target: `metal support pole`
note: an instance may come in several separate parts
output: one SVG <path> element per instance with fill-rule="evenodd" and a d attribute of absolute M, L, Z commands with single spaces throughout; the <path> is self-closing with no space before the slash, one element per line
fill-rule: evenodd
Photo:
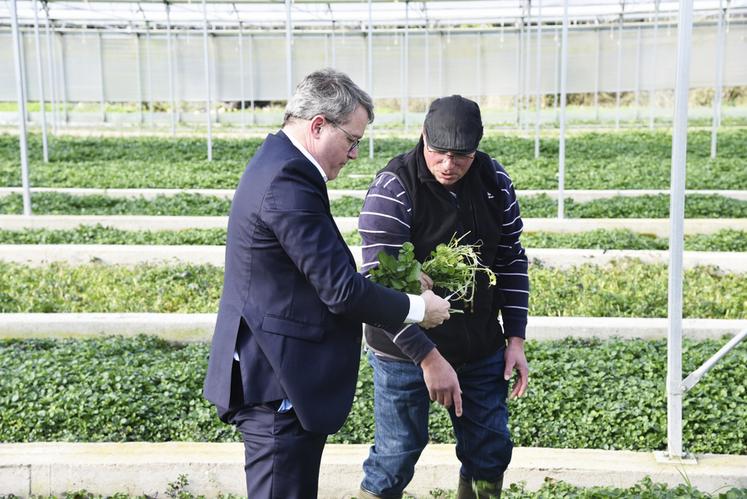
<path fill-rule="evenodd" d="M 46 118 L 46 105 L 44 87 L 44 76 L 41 59 L 41 46 L 39 30 L 38 15 L 38 1 L 34 0 L 33 4 L 34 16 L 34 32 L 36 51 L 36 56 L 37 74 L 39 93 L 40 108 L 42 128 L 43 160 L 45 163 L 49 161 L 48 148 Z"/>
<path fill-rule="evenodd" d="M 292 54 L 292 44 L 293 42 L 291 9 L 293 0 L 285 0 L 286 12 L 286 64 L 287 86 L 287 93 L 289 101 L 293 94 L 293 76 L 292 71 L 293 67 Z"/>
<path fill-rule="evenodd" d="M 241 123 L 243 129 L 246 125 L 245 112 L 245 85 L 243 39 L 243 24 L 239 20 L 238 46 L 239 54 L 239 72 L 240 94 L 240 103 Z"/>
<path fill-rule="evenodd" d="M 476 54 L 475 52 L 476 67 L 475 76 L 477 85 L 477 89 L 476 102 L 481 105 L 481 98 L 483 94 L 482 77 L 482 34 L 478 32 L 476 35 L 477 37 L 477 42 L 475 48 Z"/>
<path fill-rule="evenodd" d="M 527 0 L 527 14 L 526 18 L 527 22 L 525 32 L 525 43 L 526 53 L 524 83 L 522 92 L 524 96 L 524 108 L 523 113 L 525 117 L 524 120 L 524 129 L 528 128 L 529 119 L 530 97 L 530 93 L 529 89 L 531 74 L 531 4 L 531 0 Z"/>
<path fill-rule="evenodd" d="M 405 15 L 404 38 L 404 43 L 403 47 L 404 59 L 403 76 L 404 74 L 403 95 L 403 107 L 404 127 L 404 131 L 407 132 L 409 127 L 409 0 L 405 0 Z"/>
<path fill-rule="evenodd" d="M 45 15 L 45 33 L 47 52 L 47 66 L 48 78 L 50 83 L 51 103 L 53 133 L 57 135 L 58 129 L 58 115 L 56 93 L 56 82 L 53 62 L 53 58 L 50 26 L 48 6 L 46 2 L 44 5 Z"/>
<path fill-rule="evenodd" d="M 368 33 L 367 48 L 368 46 L 367 55 L 367 84 L 369 93 L 372 99 L 374 94 L 373 89 L 373 32 L 372 9 L 372 0 L 368 0 Z M 374 154 L 374 126 L 372 122 L 369 126 L 369 158 L 373 160 Z"/>
<path fill-rule="evenodd" d="M 63 35 L 61 33 L 60 38 L 60 69 L 62 88 L 62 95 L 63 115 L 65 124 L 69 123 L 69 116 L 67 102 L 68 95 L 67 88 L 67 84 L 65 62 L 66 55 Z"/>
<path fill-rule="evenodd" d="M 622 54 L 623 20 L 623 16 L 621 12 L 619 20 L 617 43 L 617 66 L 616 99 L 616 109 L 615 128 L 619 130 L 620 124 L 620 104 L 621 98 L 622 76 Z"/>
<path fill-rule="evenodd" d="M 636 112 L 635 117 L 636 123 L 640 118 L 640 98 L 641 76 L 641 36 L 642 34 L 640 26 L 637 30 L 636 55 L 636 67 L 635 98 L 635 104 Z"/>
<path fill-rule="evenodd" d="M 19 24 L 19 48 L 21 69 L 20 73 L 21 77 L 21 81 L 24 91 L 24 102 L 28 103 L 28 93 L 29 89 L 28 84 L 26 60 L 25 51 L 25 44 L 24 37 Z M 30 113 L 27 106 L 26 110 L 25 117 L 27 124 L 31 122 Z"/>
<path fill-rule="evenodd" d="M 146 34 L 146 62 L 148 77 L 147 79 L 148 83 L 148 97 L 149 119 L 152 127 L 155 123 L 154 116 L 153 90 L 152 77 L 151 54 L 151 38 L 148 23 L 145 24 Z"/>
<path fill-rule="evenodd" d="M 23 214 L 27 216 L 31 216 L 31 202 L 29 181 L 26 118 L 26 98 L 25 91 L 22 80 L 21 41 L 18 23 L 16 5 L 16 0 L 9 0 L 12 34 L 14 53 L 14 62 L 16 77 L 16 87 L 19 121 L 19 138 L 21 169 L 23 192 Z"/>
<path fill-rule="evenodd" d="M 203 16 L 203 46 L 205 77 L 206 103 L 207 135 L 207 160 L 212 162 L 212 121 L 211 110 L 212 106 L 211 91 L 211 79 L 212 77 L 210 65 L 209 49 L 208 30 L 208 24 L 206 0 L 202 0 Z"/>
<path fill-rule="evenodd" d="M 445 95 L 444 74 L 444 36 L 442 30 L 439 34 L 439 43 L 438 66 L 439 95 Z"/>
<path fill-rule="evenodd" d="M 724 23 L 724 19 L 726 11 L 723 7 L 723 0 L 719 1 L 719 12 L 716 45 L 716 66 L 715 83 L 713 105 L 713 112 L 710 155 L 711 159 L 715 159 L 717 155 L 717 135 L 721 120 L 722 89 L 723 87 L 723 63 L 725 46 Z"/>
<path fill-rule="evenodd" d="M 538 13 L 537 18 L 536 62 L 536 78 L 535 107 L 536 111 L 535 124 L 535 137 L 534 152 L 535 158 L 540 158 L 540 138 L 541 116 L 541 63 L 542 47 L 541 43 L 542 39 L 542 0 L 537 0 Z"/>
<path fill-rule="evenodd" d="M 675 88 L 675 107 L 672 149 L 670 206 L 670 252 L 668 310 L 669 325 L 668 332 L 667 415 L 667 429 L 668 451 L 670 459 L 683 457 L 682 438 L 682 310 L 684 213 L 688 112 L 688 103 L 693 0 L 683 0 L 680 4 L 678 30 L 677 58 Z"/>
<path fill-rule="evenodd" d="M 336 41 L 335 22 L 333 19 L 332 25 L 330 41 L 330 45 L 332 65 L 333 68 L 336 67 Z"/>
<path fill-rule="evenodd" d="M 554 101 L 555 119 L 559 124 L 560 120 L 559 102 L 560 100 L 561 74 L 561 53 L 562 41 L 556 38 L 555 63 L 555 82 Z M 559 29 L 562 34 L 562 28 L 556 28 L 556 36 Z"/>
<path fill-rule="evenodd" d="M 652 58 L 651 83 L 649 94 L 649 127 L 652 131 L 654 128 L 654 117 L 656 105 L 657 73 L 657 62 L 658 40 L 658 32 L 659 16 L 660 0 L 655 0 L 655 13 L 653 39 Z"/>
<path fill-rule="evenodd" d="M 104 67 L 103 44 L 101 31 L 98 31 L 97 36 L 99 63 L 99 77 L 100 99 L 100 109 L 102 120 L 105 124 L 106 120 L 106 103 L 105 84 Z"/>
<path fill-rule="evenodd" d="M 166 9 L 167 31 L 167 52 L 169 81 L 169 88 L 171 104 L 171 126 L 172 136 L 175 136 L 176 132 L 177 116 L 175 93 L 175 82 L 172 42 L 170 12 L 170 4 L 165 2 Z"/>
<path fill-rule="evenodd" d="M 251 121 L 252 125 L 256 125 L 255 91 L 255 75 L 254 58 L 253 56 L 254 52 L 254 48 L 253 37 L 250 32 L 249 39 L 249 56 L 250 78 L 249 82 L 250 84 L 250 95 Z"/>
<path fill-rule="evenodd" d="M 601 41 L 602 33 L 598 26 L 598 20 L 596 20 L 597 28 L 595 31 L 596 35 L 596 57 L 595 80 L 594 102 L 595 112 L 595 120 L 598 124 L 600 119 L 599 99 L 599 95 L 601 75 Z"/>
<path fill-rule="evenodd" d="M 525 36 L 525 9 L 526 3 L 522 1 L 522 13 L 519 26 L 519 39 L 518 62 L 517 66 L 518 70 L 518 87 L 517 91 L 518 95 L 518 113 L 517 117 L 519 129 L 523 129 L 525 125 L 524 107 L 525 91 Z"/>
<path fill-rule="evenodd" d="M 135 34 L 136 54 L 136 70 L 137 85 L 139 101 L 138 105 L 139 119 L 141 126 L 144 122 L 143 104 L 144 100 L 142 80 L 141 48 L 140 38 L 140 34 L 136 32 Z"/>
<path fill-rule="evenodd" d="M 429 105 L 431 92 L 430 85 L 431 78 L 430 77 L 431 70 L 429 33 L 428 24 L 427 19 L 424 34 L 425 56 L 425 100 L 424 98 L 425 106 L 426 110 Z"/>
<path fill-rule="evenodd" d="M 517 31 L 518 38 L 516 44 L 515 61 L 515 66 L 517 69 L 516 91 L 514 97 L 514 103 L 516 112 L 515 125 L 518 128 L 521 122 L 521 108 L 520 95 L 522 86 L 521 83 L 521 63 L 522 59 L 521 54 L 521 35 L 519 31 Z"/>
<path fill-rule="evenodd" d="M 559 148 L 558 196 L 558 219 L 564 219 L 564 186 L 565 164 L 565 138 L 566 116 L 566 89 L 567 83 L 568 49 L 568 0 L 564 0 L 563 5 L 563 18 L 561 43 L 562 47 L 560 87 L 560 125 Z"/>

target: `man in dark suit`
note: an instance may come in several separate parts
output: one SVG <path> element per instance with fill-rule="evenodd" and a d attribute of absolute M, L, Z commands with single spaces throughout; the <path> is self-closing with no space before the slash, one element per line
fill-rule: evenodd
<path fill-rule="evenodd" d="M 224 283 L 203 395 L 216 405 L 221 420 L 236 425 L 244 439 L 247 488 L 249 498 L 314 498 L 317 494 L 320 459 L 327 435 L 339 430 L 351 408 L 360 357 L 362 321 L 391 331 L 393 342 L 403 323 L 418 323 L 429 329 L 448 319 L 449 303 L 427 290 L 420 296 L 408 295 L 377 285 L 357 273 L 355 262 L 331 216 L 325 182 L 336 177 L 348 160 L 357 158 L 359 141 L 373 117 L 372 99 L 345 75 L 330 69 L 309 74 L 299 85 L 286 107 L 283 130 L 268 136 L 249 163 L 235 192 L 229 218 Z M 407 338 L 402 350 L 417 350 L 430 341 L 425 334 Z M 442 383 L 443 390 L 455 390 L 449 378 Z"/>

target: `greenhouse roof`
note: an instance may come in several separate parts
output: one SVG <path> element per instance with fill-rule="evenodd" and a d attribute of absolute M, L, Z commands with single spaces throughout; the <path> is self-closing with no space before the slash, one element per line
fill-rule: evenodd
<path fill-rule="evenodd" d="M 522 21 L 534 24 L 539 20 L 540 8 L 542 23 L 558 23 L 563 16 L 563 0 L 525 0 L 415 1 L 373 0 L 370 5 L 371 22 L 375 28 L 427 27 L 435 29 L 443 27 L 486 26 L 510 28 L 519 25 Z M 38 3 L 41 17 L 46 13 L 40 9 L 46 5 L 51 20 L 56 26 L 81 27 L 94 27 L 148 25 L 156 28 L 167 25 L 167 15 L 172 25 L 184 27 L 198 26 L 203 23 L 203 9 L 201 0 L 179 0 L 167 2 L 152 0 L 133 1 L 127 0 L 92 1 L 51 1 Z M 295 0 L 289 5 L 293 29 L 364 29 L 368 27 L 369 1 L 325 1 Z M 287 6 L 283 0 L 270 1 L 244 0 L 231 1 L 207 0 L 207 18 L 214 27 L 235 27 L 239 25 L 268 29 L 285 29 L 287 20 Z M 614 22 L 622 17 L 625 21 L 636 22 L 653 21 L 656 14 L 656 2 L 652 0 L 572 0 L 569 4 L 569 18 L 576 23 Z M 696 20 L 715 16 L 720 6 L 727 7 L 731 17 L 743 17 L 747 11 L 747 0 L 693 0 Z M 19 22 L 24 25 L 33 24 L 35 1 L 19 0 L 17 4 Z M 674 19 L 679 9 L 678 0 L 659 0 L 660 20 Z M 0 23 L 8 25 L 10 18 L 9 1 L 0 4 Z"/>

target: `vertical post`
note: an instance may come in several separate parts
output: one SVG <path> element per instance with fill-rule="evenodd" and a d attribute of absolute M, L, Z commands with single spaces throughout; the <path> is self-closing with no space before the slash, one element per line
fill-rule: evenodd
<path fill-rule="evenodd" d="M 253 56 L 254 52 L 254 48 L 253 37 L 250 32 L 249 39 L 249 50 L 250 82 L 250 96 L 251 118 L 252 125 L 256 125 L 255 91 L 255 75 L 254 58 Z"/>
<path fill-rule="evenodd" d="M 477 86 L 477 95 L 476 102 L 481 105 L 481 98 L 483 94 L 482 77 L 482 34 L 483 33 L 479 32 L 475 35 L 477 36 L 477 41 L 475 49 L 476 70 L 475 75 Z"/>
<path fill-rule="evenodd" d="M 291 7 L 292 7 L 293 0 L 285 0 L 286 12 L 286 64 L 287 86 L 287 93 L 289 101 L 293 94 L 293 76 L 292 71 L 293 67 L 292 54 L 292 43 L 293 43 Z"/>
<path fill-rule="evenodd" d="M 367 43 L 368 47 L 367 54 L 367 70 L 368 90 L 372 99 L 374 94 L 373 89 L 373 33 L 372 10 L 372 0 L 368 0 L 368 38 Z M 374 126 L 372 122 L 369 126 L 369 158 L 373 160 L 374 154 Z"/>
<path fill-rule="evenodd" d="M 517 66 L 518 74 L 517 86 L 518 100 L 517 119 L 519 129 L 523 129 L 525 120 L 524 113 L 525 83 L 524 79 L 525 53 L 525 9 L 526 3 L 522 1 L 521 6 L 522 13 L 519 24 L 518 62 Z"/>
<path fill-rule="evenodd" d="M 524 129 L 528 128 L 530 101 L 530 93 L 529 89 L 531 73 L 531 0 L 527 0 L 527 21 L 525 33 L 525 37 L 526 57 L 525 66 L 524 87 L 522 92 L 524 96 L 524 108 L 523 113 L 525 117 L 524 122 Z"/>
<path fill-rule="evenodd" d="M 205 77 L 206 103 L 207 133 L 207 160 L 212 162 L 212 123 L 211 110 L 212 106 L 211 91 L 211 73 L 209 52 L 208 29 L 208 24 L 206 0 L 202 0 L 203 14 L 203 46 Z"/>
<path fill-rule="evenodd" d="M 521 104 L 520 100 L 521 86 L 521 78 L 522 74 L 521 69 L 521 63 L 522 59 L 521 54 L 521 43 L 522 39 L 520 31 L 517 30 L 518 37 L 516 43 L 515 61 L 515 66 L 517 69 L 516 91 L 514 97 L 514 102 L 516 111 L 515 126 L 518 128 L 521 122 Z"/>
<path fill-rule="evenodd" d="M 151 51 L 151 37 L 148 22 L 145 23 L 146 35 L 146 62 L 148 77 L 147 79 L 148 83 L 148 96 L 149 118 L 152 127 L 155 123 L 154 118 L 153 87 L 152 80 Z"/>
<path fill-rule="evenodd" d="M 175 136 L 176 132 L 176 127 L 177 117 L 176 112 L 175 85 L 175 78 L 173 64 L 172 36 L 171 33 L 170 8 L 170 4 L 165 1 L 167 26 L 167 52 L 169 81 L 169 88 L 171 104 L 171 126 L 172 136 Z"/>
<path fill-rule="evenodd" d="M 724 31 L 724 24 L 725 10 L 723 7 L 723 0 L 719 1 L 719 13 L 717 29 L 716 50 L 716 66 L 715 83 L 713 105 L 713 111 L 711 141 L 710 158 L 715 159 L 717 155 L 717 133 L 720 126 L 723 78 L 723 65 L 725 40 Z"/>
<path fill-rule="evenodd" d="M 99 63 L 99 77 L 100 99 L 100 109 L 102 120 L 105 123 L 107 119 L 106 116 L 106 98 L 105 87 L 104 64 L 103 47 L 102 32 L 98 30 L 97 35 Z"/>
<path fill-rule="evenodd" d="M 680 2 L 675 90 L 675 107 L 672 149 L 670 206 L 670 255 L 668 309 L 669 325 L 668 331 L 667 418 L 668 457 L 677 458 L 683 456 L 682 441 L 682 292 L 683 277 L 682 272 L 684 219 L 685 180 L 687 144 L 688 106 L 691 37 L 692 33 L 692 12 L 693 0 L 684 0 Z"/>
<path fill-rule="evenodd" d="M 12 34 L 14 53 L 14 62 L 16 77 L 16 87 L 19 121 L 19 139 L 21 168 L 23 191 L 23 214 L 27 216 L 31 216 L 31 202 L 29 181 L 26 118 L 26 97 L 22 79 L 21 41 L 16 8 L 16 0 L 9 0 Z"/>
<path fill-rule="evenodd" d="M 405 19 L 404 34 L 403 55 L 404 59 L 403 74 L 404 79 L 403 88 L 403 102 L 402 106 L 403 110 L 404 126 L 405 133 L 407 132 L 409 127 L 409 0 L 405 0 Z"/>
<path fill-rule="evenodd" d="M 144 120 L 143 105 L 144 99 L 142 81 L 141 47 L 140 38 L 140 34 L 137 32 L 135 32 L 136 52 L 136 73 L 138 94 L 139 102 L 138 104 L 139 120 L 142 126 Z"/>
<path fill-rule="evenodd" d="M 444 95 L 445 86 L 444 83 L 444 38 L 443 31 L 439 31 L 439 43 L 438 66 L 439 94 L 440 95 Z"/>
<path fill-rule="evenodd" d="M 62 34 L 60 34 L 60 68 L 62 88 L 62 94 L 63 116 L 65 124 L 69 123 L 69 118 L 67 102 L 68 93 L 67 90 L 66 65 L 65 60 L 66 60 L 66 56 L 64 39 Z"/>
<path fill-rule="evenodd" d="M 567 76 L 568 54 L 568 0 L 564 0 L 563 5 L 563 18 L 561 44 L 562 48 L 561 65 L 560 90 L 560 125 L 559 148 L 558 198 L 558 219 L 564 219 L 564 186 L 565 164 L 565 138 L 566 116 L 566 94 Z"/>
<path fill-rule="evenodd" d="M 556 118 L 555 118 L 558 123 L 560 122 L 559 106 L 561 81 L 561 61 L 560 63 L 561 56 L 562 40 L 557 40 L 558 28 L 556 27 L 555 73 L 554 109 L 555 110 Z M 562 38 L 562 28 L 560 28 L 561 36 Z"/>
<path fill-rule="evenodd" d="M 430 93 L 431 95 L 430 86 L 430 75 L 431 71 L 430 60 L 430 53 L 429 32 L 428 21 L 426 18 L 424 36 L 425 54 L 425 97 L 424 101 L 425 103 L 425 107 L 427 110 L 430 100 Z"/>
<path fill-rule="evenodd" d="M 640 98 L 641 76 L 641 42 L 642 36 L 641 27 L 638 27 L 637 31 L 636 54 L 636 73 L 635 92 L 635 104 L 636 112 L 635 117 L 636 123 L 640 118 Z"/>
<path fill-rule="evenodd" d="M 535 135 L 534 152 L 535 158 L 540 158 L 540 138 L 541 116 L 541 71 L 542 47 L 541 43 L 542 39 L 542 0 L 537 0 L 538 13 L 537 18 L 536 60 L 536 82 L 535 86 L 536 90 L 535 95 L 536 102 L 535 103 Z"/>
<path fill-rule="evenodd" d="M 599 124 L 600 118 L 599 97 L 601 74 L 601 39 L 602 35 L 599 27 L 598 18 L 595 22 L 596 26 L 595 30 L 596 38 L 596 52 L 595 87 L 594 97 L 595 117 L 595 121 Z"/>
<path fill-rule="evenodd" d="M 42 128 L 43 159 L 45 163 L 49 161 L 48 152 L 47 130 L 46 121 L 46 105 L 44 87 L 44 74 L 41 59 L 41 46 L 39 30 L 38 15 L 38 4 L 37 0 L 34 0 L 33 4 L 34 16 L 34 33 L 36 49 L 36 57 L 37 73 L 39 93 Z"/>
<path fill-rule="evenodd" d="M 617 42 L 617 71 L 616 94 L 616 107 L 615 128 L 619 130 L 620 124 L 620 115 L 621 111 L 620 107 L 622 80 L 622 62 L 623 46 L 622 42 L 623 32 L 623 13 L 621 12 L 619 19 Z M 624 3 L 622 3 L 623 7 L 624 9 Z"/>
<path fill-rule="evenodd" d="M 332 67 L 336 67 L 336 38 L 335 21 L 333 18 L 332 22 L 332 26 L 330 44 Z M 331 11 L 331 6 L 330 9 Z"/>
<path fill-rule="evenodd" d="M 52 48 L 49 15 L 48 6 L 45 2 L 44 6 L 45 12 L 45 33 L 47 52 L 47 67 L 48 77 L 50 84 L 52 120 L 53 128 L 53 133 L 57 135 L 58 119 L 57 111 L 56 88 L 55 72 L 54 70 Z"/>
<path fill-rule="evenodd" d="M 243 24 L 239 19 L 238 45 L 239 55 L 239 68 L 240 98 L 240 108 L 242 129 L 246 127 L 245 112 L 245 85 L 243 43 Z"/>
<path fill-rule="evenodd" d="M 651 83 L 649 94 L 649 127 L 652 131 L 654 128 L 654 117 L 656 104 L 657 74 L 657 62 L 658 40 L 658 32 L 660 0 L 655 0 L 655 7 L 654 30 L 653 39 L 652 60 Z"/>

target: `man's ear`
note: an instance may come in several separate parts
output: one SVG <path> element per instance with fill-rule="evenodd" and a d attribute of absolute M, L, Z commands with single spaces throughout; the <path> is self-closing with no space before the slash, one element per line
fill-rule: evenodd
<path fill-rule="evenodd" d="M 310 129 L 311 135 L 315 138 L 319 138 L 323 125 L 327 122 L 323 115 L 315 115 L 310 121 Z"/>

